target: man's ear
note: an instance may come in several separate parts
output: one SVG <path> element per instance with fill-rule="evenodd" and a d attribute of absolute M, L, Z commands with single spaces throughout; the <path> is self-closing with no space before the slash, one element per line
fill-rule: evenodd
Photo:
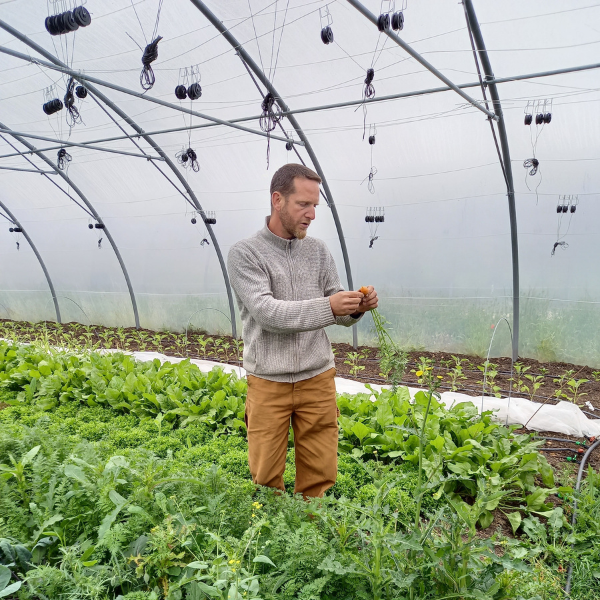
<path fill-rule="evenodd" d="M 284 201 L 284 199 L 280 192 L 275 191 L 272 195 L 271 200 L 271 209 L 277 211 L 279 211 Z"/>

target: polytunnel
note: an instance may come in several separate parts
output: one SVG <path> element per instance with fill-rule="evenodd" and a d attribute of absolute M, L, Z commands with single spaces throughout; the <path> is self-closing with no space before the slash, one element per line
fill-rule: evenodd
<path fill-rule="evenodd" d="M 394 337 L 405 347 L 485 355 L 497 323 L 494 353 L 600 366 L 600 288 L 597 271 L 600 173 L 598 144 L 600 79 L 596 57 L 600 5 L 587 2 L 441 2 L 326 0 L 240 0 L 225 2 L 194 0 L 136 0 L 32 2 L 1 0 L 0 13 L 0 317 L 29 321 L 56 320 L 183 331 L 190 325 L 239 335 L 241 329 L 225 263 L 230 246 L 261 228 L 269 211 L 269 182 L 274 170 L 287 162 L 302 162 L 322 175 L 322 200 L 310 233 L 328 243 L 345 287 L 374 286 Z M 62 35 L 49 34 L 46 18 L 82 5 L 90 12 L 92 22 Z M 363 318 L 356 331 L 330 328 L 331 339 L 362 345 L 374 339 L 370 321 Z M 151 88 L 141 76 L 143 49 L 158 37 Z M 70 89 L 73 107 L 45 115 L 43 104 L 63 100 Z M 175 88 L 199 84 L 201 96 L 178 99 Z M 385 27 L 379 16 L 403 14 L 402 28 Z M 512 342 L 504 317 L 515 335 Z"/>

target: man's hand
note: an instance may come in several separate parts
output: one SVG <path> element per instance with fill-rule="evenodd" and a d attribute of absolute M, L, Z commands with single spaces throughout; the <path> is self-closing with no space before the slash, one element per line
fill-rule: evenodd
<path fill-rule="evenodd" d="M 360 310 L 361 303 L 365 297 L 361 292 L 349 291 L 341 291 L 329 297 L 331 308 L 334 316 L 342 316 L 351 315 L 357 312 L 365 312 Z"/>
<path fill-rule="evenodd" d="M 372 310 L 378 307 L 378 299 L 377 294 L 373 286 L 366 286 L 368 291 L 366 295 L 359 291 L 362 297 L 361 302 L 359 306 L 356 311 L 362 313 Z"/>

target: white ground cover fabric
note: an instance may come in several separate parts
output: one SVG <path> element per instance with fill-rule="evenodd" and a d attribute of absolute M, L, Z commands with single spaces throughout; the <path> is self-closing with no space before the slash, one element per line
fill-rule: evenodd
<path fill-rule="evenodd" d="M 555 405 L 542 405 L 523 398 L 496 398 L 476 396 L 470 396 L 456 392 L 443 392 L 440 398 L 448 408 L 460 402 L 472 402 L 481 411 L 494 410 L 496 420 L 503 423 L 525 425 L 529 429 L 535 431 L 550 431 L 579 437 L 588 436 L 600 436 L 600 420 L 588 419 L 576 404 L 562 401 Z M 227 372 L 234 372 L 240 377 L 245 377 L 246 373 L 242 367 L 205 360 L 190 359 L 190 362 L 196 365 L 204 372 L 208 372 L 216 366 Z M 337 392 L 352 394 L 372 392 L 362 383 L 354 380 L 337 377 L 335 379 Z M 134 352 L 132 356 L 141 361 L 150 361 L 156 359 L 161 361 L 180 362 L 183 358 L 171 357 L 157 352 Z M 411 398 L 421 389 L 408 387 Z M 371 384 L 373 390 L 380 391 L 387 386 Z"/>

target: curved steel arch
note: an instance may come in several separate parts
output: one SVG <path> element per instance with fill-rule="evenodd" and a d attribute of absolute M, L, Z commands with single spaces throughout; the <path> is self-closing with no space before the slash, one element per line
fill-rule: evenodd
<path fill-rule="evenodd" d="M 469 27 L 474 39 L 485 75 L 485 80 L 489 88 L 495 113 L 498 118 L 497 122 L 503 158 L 501 165 L 504 171 L 507 191 L 511 236 L 512 267 L 513 285 L 513 325 L 512 330 L 513 334 L 512 355 L 513 362 L 518 360 L 520 313 L 520 289 L 519 266 L 518 239 L 515 194 L 511 160 L 506 128 L 499 96 L 496 84 L 493 82 L 494 76 L 489 58 L 478 21 L 474 9 L 472 0 L 464 0 L 464 6 L 466 13 Z"/>
<path fill-rule="evenodd" d="M 105 225 L 103 230 L 113 249 L 120 265 L 128 288 L 132 304 L 136 326 L 139 330 L 140 326 L 137 305 L 133 289 L 126 267 L 116 244 L 109 230 L 96 210 L 76 184 L 48 158 L 25 139 L 11 131 L 7 126 L 0 122 L 0 126 L 5 130 L 3 133 L 10 135 L 38 156 L 45 162 L 59 175 L 60 175 L 82 200 L 98 223 Z"/>
<path fill-rule="evenodd" d="M 310 143 L 294 115 L 289 113 L 287 116 L 302 142 L 304 142 L 305 148 L 317 172 L 321 178 L 327 203 L 331 210 L 340 242 L 349 290 L 354 288 L 349 259 L 341 222 L 326 178 L 315 153 Z M 242 59 L 255 74 L 268 91 L 272 94 L 283 111 L 290 111 L 286 103 L 260 68 L 240 43 L 206 5 L 200 0 L 190 0 L 223 36 L 238 53 Z M 357 348 L 357 327 L 353 324 L 353 346 Z"/>
<path fill-rule="evenodd" d="M 49 273 L 41 256 L 35 245 L 28 234 L 26 230 L 19 221 L 3 202 L 0 199 L 0 206 L 6 213 L 17 227 L 21 228 L 21 232 L 31 247 L 43 271 L 50 289 L 55 309 L 57 322 L 61 324 L 61 318 L 59 306 L 54 286 L 50 277 Z"/>
<path fill-rule="evenodd" d="M 146 135 L 142 128 L 113 102 L 103 94 L 91 83 L 74 75 L 77 80 L 90 92 L 108 106 L 126 122 L 160 155 L 179 180 L 192 200 L 197 210 L 205 222 L 219 261 L 225 283 L 231 318 L 233 337 L 237 337 L 237 331 L 233 296 L 225 263 L 218 242 L 211 225 L 206 222 L 206 215 L 195 194 L 176 166 L 169 157 L 162 149 L 150 136 Z M 12 35 L 58 66 L 68 69 L 67 65 L 23 34 L 0 19 L 0 26 Z M 139 329 L 139 322 L 137 318 L 137 308 L 135 308 L 136 318 L 136 325 Z"/>

